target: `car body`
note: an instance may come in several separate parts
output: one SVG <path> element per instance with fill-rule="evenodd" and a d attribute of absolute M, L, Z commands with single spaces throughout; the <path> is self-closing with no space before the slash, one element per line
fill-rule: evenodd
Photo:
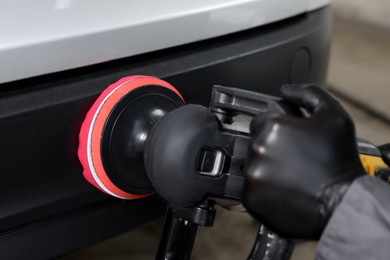
<path fill-rule="evenodd" d="M 165 209 L 165 202 L 156 195 L 142 200 L 122 201 L 108 196 L 95 189 L 83 179 L 81 166 L 77 158 L 78 132 L 86 113 L 98 95 L 110 84 L 125 76 L 136 74 L 153 75 L 165 79 L 177 88 L 187 102 L 208 105 L 212 84 L 218 84 L 278 95 L 280 86 L 286 83 L 325 83 L 331 35 L 331 14 L 328 1 L 314 0 L 284 1 L 261 0 L 197 1 L 190 2 L 176 1 L 164 2 L 153 0 L 136 2 L 122 0 L 114 3 L 105 1 L 40 0 L 29 3 L 7 0 L 0 3 L 0 34 L 0 127 L 2 135 L 0 139 L 2 172 L 0 176 L 0 251 L 5 259 L 24 258 L 52 258 L 114 236 L 162 216 Z"/>

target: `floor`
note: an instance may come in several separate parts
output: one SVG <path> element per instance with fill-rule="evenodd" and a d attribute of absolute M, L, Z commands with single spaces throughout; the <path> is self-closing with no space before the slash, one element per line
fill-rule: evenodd
<path fill-rule="evenodd" d="M 329 83 L 336 93 L 340 93 L 349 100 L 341 99 L 356 121 L 358 136 L 369 140 L 376 144 L 381 144 L 390 141 L 390 126 L 386 117 L 390 118 L 390 102 L 388 102 L 390 91 L 390 32 L 379 29 L 337 21 L 335 23 L 334 36 L 329 75 Z M 192 259 L 246 259 L 250 250 L 256 234 L 256 224 L 248 214 L 234 213 L 221 209 L 219 209 L 214 228 L 200 228 L 193 253 Z M 156 249 L 162 223 L 160 220 L 89 248 L 70 254 L 62 258 L 63 260 L 86 259 L 104 260 L 139 259 L 153 259 Z M 302 242 L 297 245 L 292 258 L 301 260 L 314 259 L 316 242 Z M 363 110 L 355 104 L 362 104 L 369 107 L 379 118 Z"/>

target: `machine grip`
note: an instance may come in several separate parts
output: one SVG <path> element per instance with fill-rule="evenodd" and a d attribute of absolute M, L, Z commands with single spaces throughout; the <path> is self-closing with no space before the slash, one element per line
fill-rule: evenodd
<path fill-rule="evenodd" d="M 174 209 L 168 206 L 166 214 L 164 226 L 158 250 L 156 256 L 155 260 L 174 260 L 178 259 L 185 260 L 189 260 L 191 255 L 198 227 L 198 225 L 192 222 L 188 221 L 181 217 L 177 215 Z"/>
<path fill-rule="evenodd" d="M 259 228 L 258 234 L 256 238 L 255 243 L 249 256 L 247 260 L 286 260 L 290 259 L 292 253 L 294 248 L 294 244 L 293 241 L 283 238 L 279 236 L 273 232 L 263 225 L 262 224 Z"/>
<path fill-rule="evenodd" d="M 264 94 L 254 92 L 240 89 L 220 86 L 213 86 L 211 99 L 209 109 L 224 123 L 232 122 L 232 119 L 239 114 L 243 114 L 252 117 L 261 114 L 273 114 L 290 115 L 303 116 L 302 112 L 297 106 L 291 105 L 286 101 L 281 98 Z"/>

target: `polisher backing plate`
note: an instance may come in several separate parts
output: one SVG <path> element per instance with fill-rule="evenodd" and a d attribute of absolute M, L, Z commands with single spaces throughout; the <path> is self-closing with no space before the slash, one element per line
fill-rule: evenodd
<path fill-rule="evenodd" d="M 164 87 L 172 91 L 176 94 L 183 100 L 179 92 L 170 84 L 158 78 L 150 76 L 135 75 L 123 78 L 106 88 L 94 103 L 88 112 L 82 125 L 79 136 L 79 140 L 78 157 L 84 169 L 83 174 L 86 180 L 100 190 L 110 195 L 123 199 L 137 199 L 149 196 L 154 193 L 144 194 L 133 194 L 125 191 L 120 188 L 111 181 L 104 167 L 102 159 L 101 142 L 105 125 L 112 111 L 120 100 L 126 95 L 136 89 L 152 85 Z"/>

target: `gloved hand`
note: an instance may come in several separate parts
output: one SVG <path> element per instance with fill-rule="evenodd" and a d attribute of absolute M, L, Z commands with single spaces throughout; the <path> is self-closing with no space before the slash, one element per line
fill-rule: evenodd
<path fill-rule="evenodd" d="M 385 163 L 389 166 L 390 166 L 390 143 L 383 145 L 379 147 L 380 150 L 382 154 L 382 157 Z"/>
<path fill-rule="evenodd" d="M 272 230 L 285 238 L 318 239 L 332 214 L 353 181 L 357 178 L 366 174 L 358 156 L 354 124 L 350 116 L 338 101 L 325 91 L 316 86 L 285 85 L 281 90 L 283 97 L 288 101 L 303 108 L 312 115 L 307 118 L 302 118 L 286 116 L 259 116 L 254 119 L 251 125 L 251 131 L 253 135 L 250 148 L 248 162 L 245 169 L 247 175 L 245 191 L 243 202 L 248 211 L 262 223 Z"/>

